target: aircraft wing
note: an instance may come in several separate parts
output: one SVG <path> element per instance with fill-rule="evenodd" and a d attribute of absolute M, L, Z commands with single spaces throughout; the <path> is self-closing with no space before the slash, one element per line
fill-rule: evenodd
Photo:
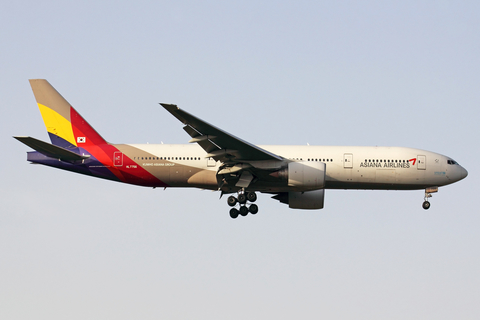
<path fill-rule="evenodd" d="M 282 157 L 267 151 L 241 139 L 218 128 L 196 117 L 172 104 L 167 104 L 161 103 L 162 106 L 184 124 L 184 130 L 193 138 L 188 142 L 193 143 L 198 143 L 207 153 L 207 157 L 211 157 L 218 161 L 219 160 L 224 162 L 228 161 L 239 162 L 237 161 L 270 160 L 283 160 Z"/>

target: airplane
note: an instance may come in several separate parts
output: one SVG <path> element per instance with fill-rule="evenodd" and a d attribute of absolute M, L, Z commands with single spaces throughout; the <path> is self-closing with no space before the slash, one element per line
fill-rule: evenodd
<path fill-rule="evenodd" d="M 44 79 L 29 80 L 45 124 L 51 143 L 25 136 L 13 137 L 36 151 L 27 152 L 27 161 L 100 178 L 141 186 L 157 188 L 190 187 L 219 191 L 221 195 L 230 194 L 227 199 L 231 218 L 258 213 L 256 192 L 270 194 L 273 198 L 295 209 L 322 209 L 324 205 L 325 189 L 417 190 L 425 189 L 423 208 L 430 209 L 429 198 L 441 187 L 464 179 L 468 174 L 466 170 L 450 157 L 424 150 L 402 147 L 322 146 L 254 145 L 202 120 L 172 104 L 160 104 L 183 124 L 183 128 L 191 138 L 188 144 L 112 144 L 103 139 L 72 106 Z"/>

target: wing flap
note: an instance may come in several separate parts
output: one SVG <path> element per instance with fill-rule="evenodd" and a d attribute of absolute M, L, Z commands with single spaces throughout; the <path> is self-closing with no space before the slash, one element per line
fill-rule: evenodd
<path fill-rule="evenodd" d="M 235 186 L 238 187 L 243 188 L 247 188 L 250 184 L 254 177 L 253 176 L 250 172 L 245 170 L 246 171 L 243 171 L 238 181 Z"/>

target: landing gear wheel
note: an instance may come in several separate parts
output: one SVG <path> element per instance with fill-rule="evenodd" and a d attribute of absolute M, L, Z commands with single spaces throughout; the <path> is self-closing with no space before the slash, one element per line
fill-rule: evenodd
<path fill-rule="evenodd" d="M 424 201 L 422 205 L 423 209 L 428 210 L 430 207 L 430 202 L 426 201 Z"/>
<path fill-rule="evenodd" d="M 245 206 L 241 206 L 239 211 L 240 215 L 245 216 L 247 215 L 249 211 L 247 207 Z"/>
<path fill-rule="evenodd" d="M 238 200 L 233 196 L 229 196 L 227 200 L 228 205 L 232 207 L 236 205 Z"/>
<path fill-rule="evenodd" d="M 257 200 L 257 196 L 255 192 L 248 192 L 246 195 L 247 200 L 250 202 L 255 202 Z"/>
<path fill-rule="evenodd" d="M 238 217 L 239 213 L 239 212 L 236 208 L 232 208 L 230 211 L 230 217 L 234 219 L 236 219 Z"/>
<path fill-rule="evenodd" d="M 249 211 L 252 214 L 256 214 L 258 211 L 258 206 L 256 204 L 252 204 L 251 206 L 250 204 Z"/>
<path fill-rule="evenodd" d="M 238 202 L 241 204 L 245 204 L 247 200 L 246 195 L 243 193 L 242 193 L 238 195 Z"/>

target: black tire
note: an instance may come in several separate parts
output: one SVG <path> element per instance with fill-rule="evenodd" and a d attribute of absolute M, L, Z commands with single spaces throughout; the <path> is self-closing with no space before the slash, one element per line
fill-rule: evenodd
<path fill-rule="evenodd" d="M 239 213 L 241 214 L 239 215 L 245 216 L 247 215 L 249 211 L 247 207 L 245 206 L 241 206 L 240 209 Z"/>
<path fill-rule="evenodd" d="M 250 204 L 249 211 L 252 214 L 256 214 L 258 211 L 258 206 L 256 204 L 252 204 L 251 206 Z"/>
<path fill-rule="evenodd" d="M 241 204 L 245 204 L 247 200 L 246 196 L 243 192 L 242 194 L 239 194 L 238 197 L 238 202 Z"/>
<path fill-rule="evenodd" d="M 257 200 L 257 196 L 255 192 L 248 192 L 246 195 L 248 201 L 253 203 L 254 202 Z"/>
<path fill-rule="evenodd" d="M 230 217 L 234 219 L 236 219 L 238 217 L 239 213 L 239 212 L 236 208 L 232 208 L 230 211 Z"/>
<path fill-rule="evenodd" d="M 424 201 L 422 205 L 423 209 L 428 210 L 430 207 L 430 203 L 428 201 Z"/>
<path fill-rule="evenodd" d="M 229 196 L 227 200 L 228 205 L 232 207 L 236 205 L 238 200 L 233 196 Z"/>

